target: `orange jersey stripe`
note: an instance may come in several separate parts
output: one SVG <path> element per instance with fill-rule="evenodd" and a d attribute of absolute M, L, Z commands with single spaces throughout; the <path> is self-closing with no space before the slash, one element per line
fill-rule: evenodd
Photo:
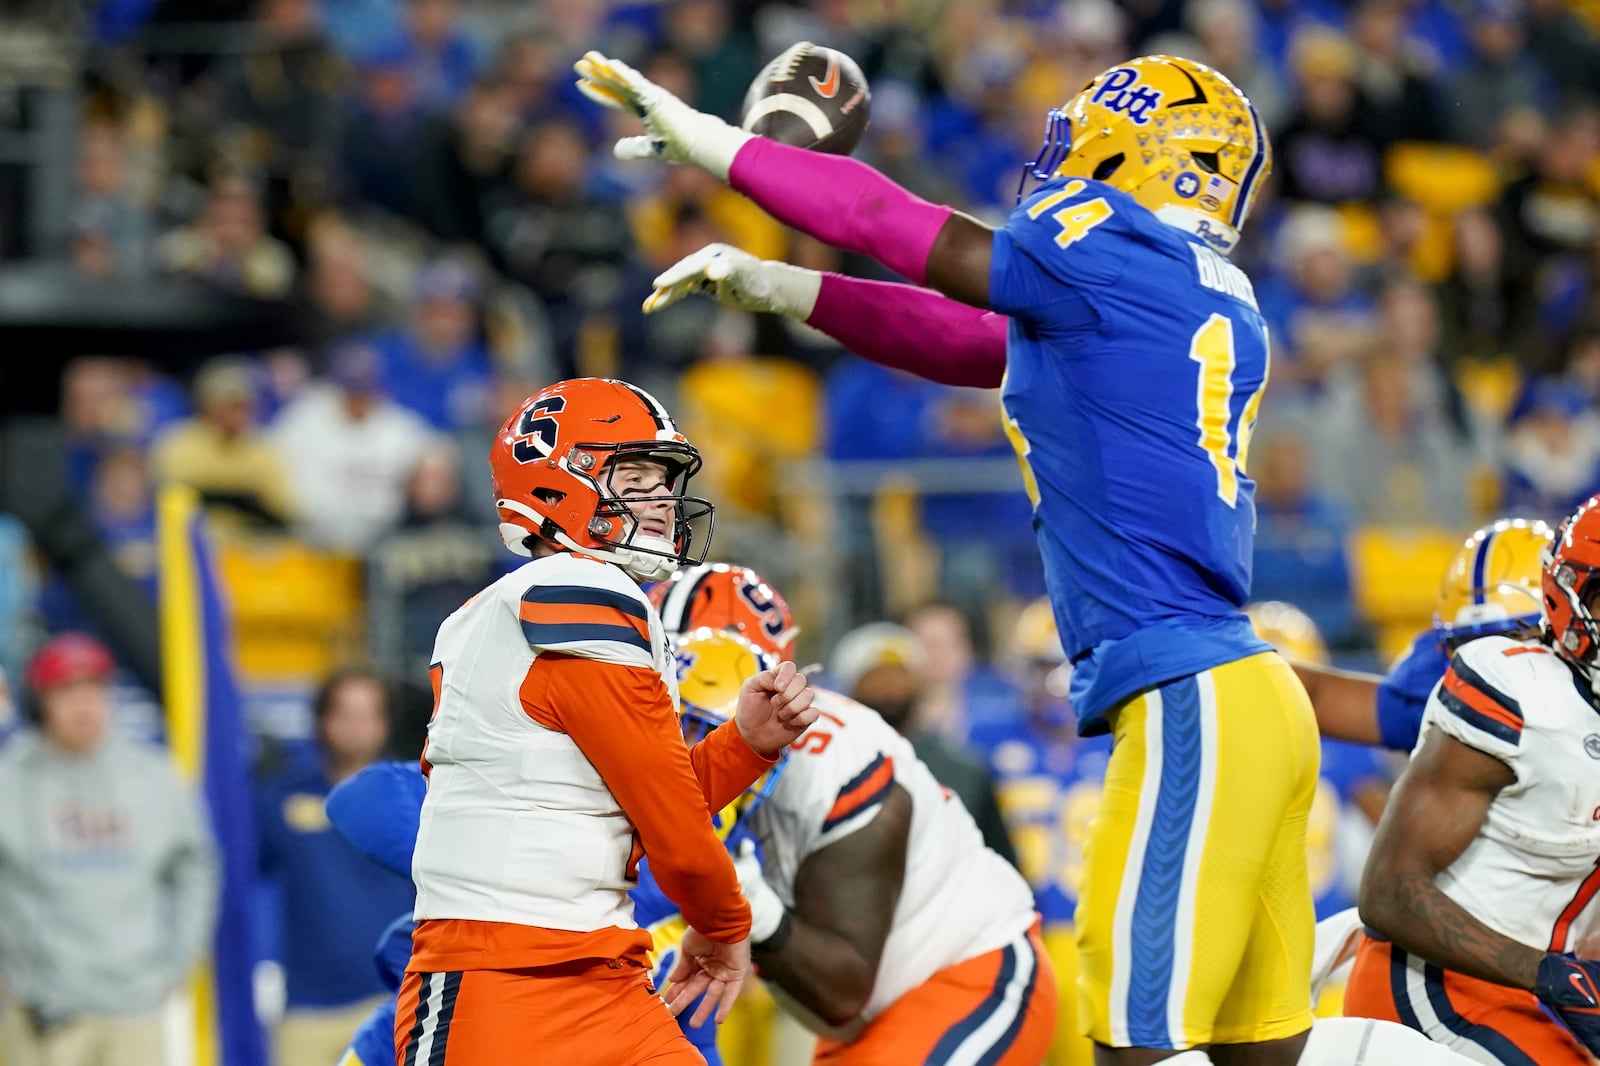
<path fill-rule="evenodd" d="M 836 823 L 848 817 L 877 800 L 893 780 L 894 766 L 892 758 L 880 756 L 881 761 L 865 776 L 840 795 L 826 817 L 825 823 Z"/>
<path fill-rule="evenodd" d="M 648 640 L 649 636 L 648 623 L 615 607 L 599 604 L 579 604 L 531 603 L 524 600 L 520 605 L 520 617 L 522 621 L 537 624 L 555 625 L 574 624 L 590 624 L 627 626 Z"/>
<path fill-rule="evenodd" d="M 1445 675 L 1445 689 L 1474 710 L 1520 733 L 1523 727 L 1522 720 L 1480 690 L 1467 684 L 1452 669 Z"/>

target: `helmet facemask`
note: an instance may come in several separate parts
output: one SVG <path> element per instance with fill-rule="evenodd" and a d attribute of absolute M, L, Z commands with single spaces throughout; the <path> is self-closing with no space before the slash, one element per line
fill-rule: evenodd
<path fill-rule="evenodd" d="M 1584 672 L 1593 686 L 1598 682 L 1597 669 L 1600 665 L 1600 624 L 1593 615 L 1588 605 L 1590 599 L 1600 593 L 1600 568 L 1569 560 L 1553 560 L 1546 570 L 1545 590 L 1547 613 L 1555 648 L 1562 657 Z"/>
<path fill-rule="evenodd" d="M 1026 197 L 1030 179 L 1042 183 L 1051 181 L 1069 153 L 1071 146 L 1071 121 L 1063 108 L 1052 108 L 1048 113 L 1044 140 L 1038 153 L 1033 160 L 1023 165 L 1017 189 L 1016 202 L 1020 205 Z"/>
<path fill-rule="evenodd" d="M 662 581 L 680 566 L 702 563 L 710 545 L 715 507 L 706 499 L 687 495 L 687 485 L 702 463 L 698 452 L 689 444 L 667 441 L 637 441 L 616 444 L 606 443 L 575 444 L 556 462 L 585 490 L 569 500 L 568 494 L 546 489 L 527 502 L 498 498 L 497 507 L 533 521 L 538 527 L 538 537 L 575 552 L 614 562 L 639 581 Z M 648 460 L 666 466 L 665 491 L 648 495 L 625 495 L 613 484 L 619 464 L 630 459 Z M 634 506 L 661 502 L 672 504 L 672 527 L 668 538 L 643 532 Z M 529 530 L 519 523 L 502 521 L 501 534 L 509 549 L 528 556 Z M 585 528 L 588 543 L 582 543 L 564 530 Z M 585 520 L 581 503 L 591 494 L 595 502 Z M 565 511 L 564 519 L 576 518 L 576 522 L 558 521 L 555 514 Z"/>
<path fill-rule="evenodd" d="M 574 448 L 576 464 L 581 470 L 587 460 L 600 470 L 597 485 L 599 500 L 588 528 L 591 537 L 620 557 L 616 561 L 640 580 L 663 580 L 679 567 L 703 562 L 709 547 L 714 519 L 714 507 L 707 499 L 687 496 L 688 483 L 703 463 L 697 451 L 687 444 L 642 442 L 634 444 L 591 446 L 579 445 Z M 632 459 L 645 460 L 666 466 L 665 491 L 646 495 L 626 495 L 613 484 L 620 464 Z M 672 524 L 669 538 L 643 531 L 635 507 L 661 503 L 671 504 Z M 697 536 L 697 526 L 703 524 L 704 536 Z M 610 456 L 601 460 L 600 454 L 610 451 Z"/>

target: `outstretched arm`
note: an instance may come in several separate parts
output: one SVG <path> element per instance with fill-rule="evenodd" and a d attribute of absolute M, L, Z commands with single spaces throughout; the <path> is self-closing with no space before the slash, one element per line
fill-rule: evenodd
<path fill-rule="evenodd" d="M 1005 371 L 1008 318 L 919 287 L 823 274 L 817 301 L 806 322 L 838 341 L 843 347 L 876 363 L 913 374 L 941 384 L 998 389 Z"/>
<path fill-rule="evenodd" d="M 1453 863 L 1477 837 L 1494 797 L 1517 778 L 1505 763 L 1437 731 L 1418 749 L 1396 786 L 1376 834 L 1361 882 L 1359 902 L 1361 920 L 1402 948 L 1447 969 L 1514 988 L 1534 989 L 1545 952 L 1518 942 L 1491 929 L 1437 887 L 1436 877 Z"/>
<path fill-rule="evenodd" d="M 946 205 L 930 204 L 860 161 L 783 145 L 748 133 L 695 110 L 621 62 L 591 51 L 576 63 L 579 90 L 604 106 L 636 112 L 645 123 L 647 135 L 618 142 L 619 157 L 652 157 L 698 165 L 749 197 L 780 221 L 837 248 L 871 257 L 913 282 L 929 284 L 957 300 L 987 308 L 992 229 Z"/>
<path fill-rule="evenodd" d="M 866 164 L 850 158 L 809 151 L 757 137 L 747 142 L 736 154 L 729 173 L 729 185 L 751 199 L 778 220 L 840 250 L 868 256 L 915 283 L 928 286 L 969 305 L 987 308 L 993 229 L 949 207 L 924 201 Z"/>
<path fill-rule="evenodd" d="M 1008 318 L 948 298 L 930 290 L 904 284 L 870 281 L 796 267 L 786 263 L 760 260 L 728 245 L 712 244 L 688 256 L 656 278 L 654 290 L 643 306 L 647 313 L 658 311 L 695 292 L 710 295 L 723 304 L 746 310 L 785 314 L 824 332 L 851 351 L 874 362 L 946 385 L 998 388 L 1004 374 Z"/>

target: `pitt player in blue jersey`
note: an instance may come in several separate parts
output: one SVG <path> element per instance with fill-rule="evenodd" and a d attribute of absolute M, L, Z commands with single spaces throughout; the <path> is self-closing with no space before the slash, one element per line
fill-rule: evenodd
<path fill-rule="evenodd" d="M 846 252 L 871 256 L 913 284 L 876 283 L 761 261 L 722 245 L 700 250 L 657 277 L 647 312 L 699 291 L 733 305 L 796 316 L 871 359 L 954 384 L 1001 386 L 1007 423 L 1022 463 L 1053 608 L 1074 674 L 1071 695 L 1082 734 L 1114 736 L 1102 805 L 1090 834 L 1077 921 L 1082 1019 L 1101 1066 L 1348 1063 L 1360 1045 L 1380 1056 L 1412 1035 L 1336 1018 L 1313 1030 L 1308 996 L 1314 927 L 1306 860 L 1306 831 L 1318 770 L 1316 725 L 1305 692 L 1286 663 L 1253 633 L 1241 609 L 1249 595 L 1254 516 L 1247 448 L 1267 379 L 1267 334 L 1248 279 L 1225 260 L 1271 167 L 1265 131 L 1248 99 L 1221 74 L 1189 59 L 1151 55 L 1106 69 L 1050 119 L 1048 143 L 1029 169 L 1042 182 L 999 229 L 917 197 L 858 161 L 778 144 L 698 112 L 622 63 L 591 51 L 576 64 L 579 89 L 601 105 L 636 113 L 646 133 L 617 143 L 617 155 L 699 165 L 785 223 Z"/>
<path fill-rule="evenodd" d="M 1431 627 L 1419 633 L 1405 653 L 1384 676 L 1336 670 L 1319 663 L 1295 661 L 1294 666 L 1312 701 L 1321 733 L 1327 737 L 1409 753 L 1418 741 L 1423 713 L 1432 690 L 1445 675 L 1455 648 L 1479 637 L 1510 634 L 1536 629 L 1541 623 L 1541 555 L 1554 538 L 1552 527 L 1540 520 L 1501 518 L 1474 531 L 1464 542 L 1447 569 Z"/>
<path fill-rule="evenodd" d="M 416 762 L 386 762 L 370 765 L 332 789 L 325 804 L 331 823 L 369 859 L 403 876 L 409 876 L 426 783 Z M 636 922 L 651 931 L 656 947 L 652 960 L 657 988 L 663 986 L 686 928 L 678 908 L 658 887 L 645 859 L 640 861 L 637 884 L 630 891 Z M 396 1062 L 395 1036 L 396 1001 L 392 998 L 376 1008 L 355 1033 L 338 1066 L 390 1066 Z M 397 991 L 411 955 L 412 920 L 409 914 L 398 917 L 385 932 L 376 949 L 374 961 L 388 988 Z M 677 1020 L 685 1036 L 711 1066 L 720 1066 L 716 1024 L 691 1025 L 692 1008 L 684 1011 Z"/>

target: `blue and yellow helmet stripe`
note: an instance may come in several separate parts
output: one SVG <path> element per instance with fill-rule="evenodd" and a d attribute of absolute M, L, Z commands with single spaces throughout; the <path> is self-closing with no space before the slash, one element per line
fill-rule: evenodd
<path fill-rule="evenodd" d="M 1539 622 L 1541 615 L 1542 554 L 1554 537 L 1554 530 L 1541 520 L 1502 518 L 1475 531 L 1465 541 L 1448 567 L 1437 602 L 1434 623 L 1440 639 L 1453 641 L 1509 631 Z"/>

